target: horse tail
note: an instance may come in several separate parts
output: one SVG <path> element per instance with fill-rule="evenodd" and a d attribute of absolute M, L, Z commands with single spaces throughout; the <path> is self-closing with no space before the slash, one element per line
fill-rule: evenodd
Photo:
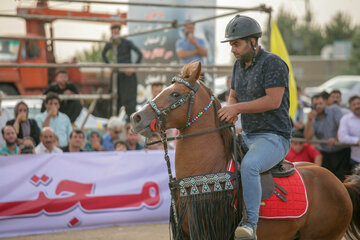
<path fill-rule="evenodd" d="M 350 176 L 347 177 L 344 183 L 345 186 L 350 196 L 353 206 L 353 212 L 351 221 L 349 226 L 345 234 L 345 238 L 349 240 L 358 239 L 356 240 L 360 239 L 360 176 L 358 171 L 358 174 L 354 174 Z"/>

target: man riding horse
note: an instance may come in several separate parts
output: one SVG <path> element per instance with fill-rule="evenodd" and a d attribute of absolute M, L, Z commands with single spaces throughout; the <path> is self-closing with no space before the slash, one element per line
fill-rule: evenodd
<path fill-rule="evenodd" d="M 240 112 L 243 130 L 242 137 L 249 149 L 241 163 L 241 178 L 246 214 L 237 228 L 235 234 L 236 239 L 256 239 L 256 231 L 259 215 L 261 196 L 260 174 L 270 169 L 281 161 L 286 155 L 290 149 L 291 121 L 289 115 L 289 70 L 285 62 L 278 56 L 262 49 L 257 43 L 262 34 L 261 28 L 257 21 L 247 16 L 237 15 L 228 23 L 225 32 L 225 39 L 221 42 L 230 42 L 231 50 L 237 60 L 234 64 L 231 83 L 231 87 L 228 104 L 217 112 L 221 120 L 235 123 Z"/>

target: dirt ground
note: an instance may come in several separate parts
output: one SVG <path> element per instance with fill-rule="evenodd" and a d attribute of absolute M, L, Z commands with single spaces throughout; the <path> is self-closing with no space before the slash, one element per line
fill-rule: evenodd
<path fill-rule="evenodd" d="M 20 237 L 2 238 L 1 240 L 5 239 L 12 240 L 78 240 L 145 240 L 170 240 L 169 229 L 169 224 L 148 224 L 146 225 L 120 226 L 87 230 L 76 230 L 72 231 L 38 235 L 24 236 Z"/>
<path fill-rule="evenodd" d="M 1 240 L 67 240 L 145 240 L 170 240 L 169 229 L 169 224 L 148 224 L 146 225 L 120 226 L 87 230 L 77 230 L 65 232 L 27 236 L 6 238 L 1 238 Z"/>

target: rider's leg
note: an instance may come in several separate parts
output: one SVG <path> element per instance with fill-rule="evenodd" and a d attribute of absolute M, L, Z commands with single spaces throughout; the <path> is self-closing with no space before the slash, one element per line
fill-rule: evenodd
<path fill-rule="evenodd" d="M 243 193 L 247 216 L 247 221 L 242 222 L 241 224 L 256 229 L 259 216 L 259 212 L 261 197 L 260 173 L 264 172 L 270 169 L 282 160 L 288 152 L 290 148 L 290 141 L 279 135 L 271 133 L 257 133 L 255 134 L 244 134 L 243 137 L 249 149 L 242 161 L 241 166 L 241 176 Z"/>

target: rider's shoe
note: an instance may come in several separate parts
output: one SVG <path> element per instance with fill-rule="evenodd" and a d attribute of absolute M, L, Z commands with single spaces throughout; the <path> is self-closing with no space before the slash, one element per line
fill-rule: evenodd
<path fill-rule="evenodd" d="M 235 240 L 256 240 L 256 234 L 252 228 L 248 226 L 244 225 L 242 226 L 238 226 L 236 230 L 235 231 Z"/>

